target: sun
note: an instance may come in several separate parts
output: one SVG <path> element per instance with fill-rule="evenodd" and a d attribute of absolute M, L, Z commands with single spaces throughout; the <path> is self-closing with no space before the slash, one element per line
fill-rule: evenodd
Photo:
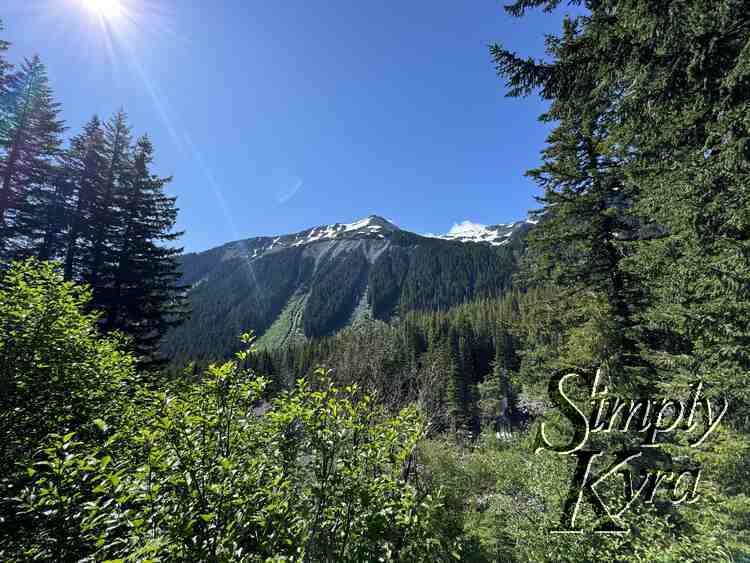
<path fill-rule="evenodd" d="M 123 14 L 123 6 L 120 0 L 82 0 L 86 7 L 97 15 L 105 19 L 111 20 L 116 19 Z"/>

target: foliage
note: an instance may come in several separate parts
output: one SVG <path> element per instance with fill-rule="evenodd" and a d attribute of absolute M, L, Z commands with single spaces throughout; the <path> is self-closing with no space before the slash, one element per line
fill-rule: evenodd
<path fill-rule="evenodd" d="M 90 290 L 65 281 L 59 268 L 50 263 L 30 259 L 13 265 L 0 278 L 0 499 L 0 536 L 11 538 L 17 533 L 26 534 L 28 522 L 18 519 L 6 500 L 26 482 L 25 465 L 49 433 L 65 434 L 71 432 L 90 437 L 98 436 L 97 423 L 115 419 L 119 414 L 118 402 L 127 394 L 128 385 L 135 379 L 134 359 L 123 351 L 124 341 L 117 337 L 103 338 L 97 333 L 97 315 L 84 312 L 90 299 Z"/>
<path fill-rule="evenodd" d="M 266 404 L 261 401 L 266 381 L 238 367 L 246 352 L 240 352 L 237 361 L 211 366 L 199 381 L 180 383 L 164 391 L 138 390 L 119 426 L 106 429 L 108 438 L 102 447 L 78 443 L 72 435 L 54 437 L 33 468 L 34 481 L 21 496 L 22 511 L 37 521 L 42 531 L 24 545 L 24 556 L 34 560 L 65 560 L 85 555 L 100 560 L 141 560 L 262 561 L 271 560 L 362 561 L 435 560 L 451 546 L 435 531 L 441 501 L 419 481 L 412 452 L 423 433 L 417 410 L 407 409 L 394 419 L 383 418 L 367 396 L 359 396 L 355 388 L 337 389 L 321 370 L 314 381 L 299 380 L 295 388 Z"/>
<path fill-rule="evenodd" d="M 121 351 L 124 342 L 97 334 L 97 315 L 85 312 L 91 291 L 66 281 L 56 265 L 31 259 L 11 266 L 0 283 L 0 332 L 2 467 L 0 558 L 9 561 L 125 560 L 256 561 L 276 560 L 397 561 L 454 559 L 455 543 L 450 531 L 441 528 L 441 492 L 424 484 L 413 454 L 426 429 L 417 408 L 406 408 L 393 417 L 354 387 L 338 388 L 322 369 L 267 402 L 268 380 L 241 367 L 254 352 L 240 351 L 234 361 L 209 366 L 204 374 L 186 373 L 183 378 L 160 384 L 136 377 L 133 357 Z M 244 336 L 245 346 L 251 345 L 252 337 Z"/>
<path fill-rule="evenodd" d="M 750 554 L 750 538 L 741 523 L 750 515 L 750 497 L 728 495 L 711 485 L 699 505 L 682 507 L 678 513 L 665 514 L 653 505 L 636 504 L 626 520 L 636 531 L 623 535 L 595 534 L 550 534 L 551 530 L 558 528 L 573 469 L 567 458 L 546 453 L 533 455 L 532 434 L 518 434 L 510 440 L 499 440 L 489 433 L 467 450 L 444 438 L 428 441 L 421 446 L 420 455 L 432 480 L 447 490 L 446 505 L 451 508 L 464 532 L 462 539 L 467 561 L 569 561 L 646 561 L 653 562 L 692 561 L 741 561 Z M 594 518 L 585 506 L 580 516 L 583 527 Z"/>

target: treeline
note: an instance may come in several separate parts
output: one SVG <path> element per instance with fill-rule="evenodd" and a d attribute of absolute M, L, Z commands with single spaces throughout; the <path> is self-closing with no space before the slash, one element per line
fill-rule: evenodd
<path fill-rule="evenodd" d="M 95 116 L 65 144 L 65 128 L 59 104 L 55 101 L 44 65 L 37 56 L 25 61 L 17 68 L 2 58 L 9 45 L 3 41 L 0 46 L 0 258 L 4 261 L 29 257 L 60 261 L 66 279 L 87 283 L 93 291 L 92 307 L 101 312 L 101 326 L 106 331 L 119 330 L 131 337 L 135 351 L 143 357 L 152 356 L 162 335 L 182 317 L 183 310 L 177 257 L 182 250 L 173 244 L 181 234 L 174 230 L 177 212 L 174 198 L 165 194 L 165 186 L 171 180 L 153 174 L 154 147 L 146 135 L 134 140 L 124 111 L 119 111 L 104 123 Z"/>
<path fill-rule="evenodd" d="M 386 253 L 376 263 L 370 276 L 368 301 L 373 310 L 375 318 L 387 320 L 393 315 L 401 316 L 411 311 L 429 310 L 433 311 L 444 310 L 473 299 L 497 296 L 511 287 L 518 259 L 525 245 L 526 228 L 516 232 L 506 245 L 494 248 L 483 244 L 450 242 L 415 236 L 405 233 L 397 233 L 395 242 L 400 251 Z M 403 248 L 409 248 L 411 253 L 404 252 Z"/>

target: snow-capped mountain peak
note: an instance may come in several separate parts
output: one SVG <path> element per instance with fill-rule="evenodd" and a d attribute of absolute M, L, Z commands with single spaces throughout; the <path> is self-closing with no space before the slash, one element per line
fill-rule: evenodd
<path fill-rule="evenodd" d="M 352 235 L 373 235 L 379 238 L 384 238 L 386 233 L 395 231 L 400 229 L 395 225 L 382 217 L 375 215 L 371 215 L 351 223 L 327 225 L 319 226 L 294 235 L 298 240 L 292 245 L 296 246 L 318 241 L 349 237 Z"/>
<path fill-rule="evenodd" d="M 446 235 L 425 234 L 429 237 L 462 242 L 486 243 L 495 246 L 507 245 L 513 234 L 522 229 L 529 227 L 535 223 L 530 220 L 520 221 L 507 224 L 485 225 L 466 220 L 455 224 Z"/>
<path fill-rule="evenodd" d="M 380 240 L 386 243 L 393 233 L 401 232 L 418 237 L 415 233 L 404 231 L 393 222 L 378 215 L 370 215 L 352 222 L 322 225 L 291 234 L 268 237 L 257 237 L 231 243 L 224 247 L 230 255 L 241 254 L 252 260 L 293 247 L 305 247 L 319 243 L 330 243 L 347 241 L 347 245 L 354 242 L 375 241 Z M 466 220 L 455 224 L 448 233 L 443 235 L 427 234 L 421 236 L 467 243 L 481 243 L 493 246 L 502 246 L 514 239 L 514 235 L 530 228 L 535 223 L 529 219 L 508 224 L 485 225 Z"/>
<path fill-rule="evenodd" d="M 271 237 L 258 237 L 230 244 L 239 246 L 252 259 L 257 258 L 269 252 L 273 252 L 292 247 L 299 247 L 314 243 L 346 239 L 386 239 L 389 233 L 401 230 L 394 223 L 377 215 L 371 215 L 350 223 L 339 223 L 318 226 L 296 233 Z"/>
<path fill-rule="evenodd" d="M 394 231 L 399 229 L 396 225 L 384 218 L 377 215 L 371 215 L 352 223 L 343 225 L 345 232 L 357 231 L 362 230 L 377 231 L 381 230 L 386 231 Z"/>

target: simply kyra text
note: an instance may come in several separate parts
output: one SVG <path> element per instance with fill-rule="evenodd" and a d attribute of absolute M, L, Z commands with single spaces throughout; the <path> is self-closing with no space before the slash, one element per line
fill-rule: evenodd
<path fill-rule="evenodd" d="M 660 488 L 672 504 L 693 504 L 699 500 L 698 488 L 702 470 L 694 468 L 679 472 L 650 469 L 635 471 L 633 467 L 636 460 L 643 462 L 645 452 L 674 441 L 678 432 L 685 432 L 689 447 L 699 447 L 717 429 L 729 406 L 725 397 L 721 408 L 705 395 L 702 381 L 692 385 L 688 401 L 673 399 L 624 399 L 611 395 L 602 381 L 602 374 L 598 371 L 591 386 L 590 396 L 591 414 L 587 416 L 570 396 L 572 391 L 567 386 L 583 376 L 571 373 L 556 376 L 550 381 L 549 390 L 550 398 L 573 425 L 573 436 L 567 444 L 553 444 L 548 434 L 546 423 L 540 424 L 535 447 L 536 454 L 546 450 L 562 455 L 570 455 L 578 459 L 559 529 L 555 533 L 583 533 L 582 529 L 575 527 L 583 500 L 589 501 L 597 516 L 597 524 L 593 531 L 600 533 L 625 533 L 628 529 L 623 525 L 622 518 L 637 499 L 652 504 Z M 619 433 L 642 434 L 642 443 L 614 453 L 614 461 L 608 468 L 597 475 L 593 471 L 594 462 L 606 453 L 602 450 L 585 448 L 589 440 L 596 433 L 608 434 Z M 624 480 L 624 500 L 616 510 L 603 499 L 599 488 L 612 477 L 621 474 Z"/>

